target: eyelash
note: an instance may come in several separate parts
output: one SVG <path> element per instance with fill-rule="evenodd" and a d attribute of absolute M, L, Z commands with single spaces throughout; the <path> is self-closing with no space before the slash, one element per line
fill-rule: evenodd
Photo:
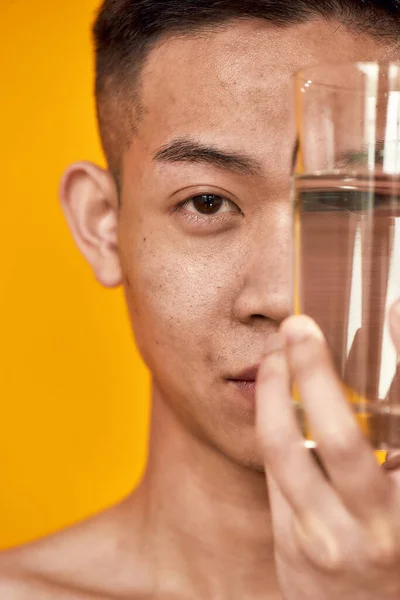
<path fill-rule="evenodd" d="M 241 210 L 233 201 L 218 194 L 197 194 L 187 199 L 180 203 L 174 208 L 174 212 L 180 212 L 185 219 L 190 223 L 196 223 L 200 224 L 204 223 L 211 224 L 218 220 L 225 220 L 227 216 L 233 214 L 230 212 L 220 212 L 209 215 L 205 215 L 192 211 L 184 212 L 186 207 L 195 200 L 205 195 L 217 198 L 221 198 L 226 204 L 233 208 L 234 212 L 240 215 L 244 215 Z"/>

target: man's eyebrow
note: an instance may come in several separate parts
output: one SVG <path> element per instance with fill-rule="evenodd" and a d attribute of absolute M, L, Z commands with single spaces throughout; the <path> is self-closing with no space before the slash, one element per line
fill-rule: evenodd
<path fill-rule="evenodd" d="M 259 162 L 250 156 L 240 153 L 220 149 L 215 146 L 203 144 L 187 138 L 179 138 L 170 142 L 155 153 L 153 159 L 159 162 L 174 163 L 184 162 L 199 163 L 205 163 L 217 168 L 226 170 L 243 175 L 257 176 L 261 174 L 261 166 Z"/>

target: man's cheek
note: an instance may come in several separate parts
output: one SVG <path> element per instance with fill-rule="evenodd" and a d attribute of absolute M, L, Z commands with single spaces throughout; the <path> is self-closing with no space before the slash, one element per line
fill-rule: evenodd
<path fill-rule="evenodd" d="M 135 305 L 135 310 L 131 312 L 133 316 L 133 325 L 137 345 L 144 360 L 153 373 L 165 380 L 169 380 L 173 373 L 180 373 L 180 379 L 195 361 L 196 365 L 204 352 L 204 347 L 210 328 L 209 323 L 211 319 L 207 317 L 209 305 L 200 294 L 196 294 L 194 282 L 182 276 L 179 270 L 164 268 L 160 271 L 155 263 L 140 274 L 136 282 L 135 298 L 131 298 L 131 302 Z"/>
<path fill-rule="evenodd" d="M 203 260 L 188 260 L 180 255 L 175 257 L 166 264 L 165 257 L 162 255 L 147 263 L 147 267 L 143 269 L 140 276 L 141 286 L 142 305 L 145 311 L 149 310 L 157 321 L 165 322 L 169 327 L 176 327 L 193 324 L 199 325 L 204 324 L 204 319 L 213 315 L 221 310 L 222 299 L 226 284 L 224 278 L 226 274 L 222 268 L 218 272 Z"/>

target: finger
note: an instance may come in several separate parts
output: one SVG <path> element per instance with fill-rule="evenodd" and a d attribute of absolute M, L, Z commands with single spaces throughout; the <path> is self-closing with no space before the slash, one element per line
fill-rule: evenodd
<path fill-rule="evenodd" d="M 308 515 L 323 514 L 326 519 L 343 519 L 344 508 L 304 444 L 304 440 L 299 427 L 293 407 L 291 395 L 288 365 L 283 351 L 278 351 L 268 356 L 263 362 L 258 373 L 256 393 L 257 407 L 257 432 L 264 454 L 266 470 L 276 483 L 299 519 L 304 520 Z"/>
<path fill-rule="evenodd" d="M 334 487 L 343 501 L 353 514 L 361 519 L 376 519 L 376 513 L 384 509 L 392 498 L 393 484 L 379 466 L 370 444 L 366 440 L 346 398 L 330 357 L 327 345 L 321 332 L 312 320 L 307 317 L 302 316 L 289 318 L 282 327 L 291 374 L 296 382 L 319 453 Z"/>
<path fill-rule="evenodd" d="M 293 512 L 292 508 L 283 494 L 271 474 L 268 474 L 268 489 L 270 501 L 274 538 L 279 545 L 280 540 L 290 540 L 294 534 L 302 549 L 313 563 L 322 565 L 328 568 L 337 564 L 340 554 L 340 540 L 342 536 L 338 535 L 325 519 L 309 513 L 301 521 Z M 297 550 L 296 545 L 288 550 L 286 545 L 285 553 L 293 551 L 293 556 L 286 556 L 290 559 L 297 560 Z"/>
<path fill-rule="evenodd" d="M 400 451 L 388 453 L 386 460 L 382 466 L 383 469 L 386 473 L 392 480 L 398 491 L 399 498 L 398 509 L 399 512 L 400 508 Z M 397 530 L 399 526 L 399 519 L 397 519 Z M 399 535 L 400 537 L 400 530 Z"/>
<path fill-rule="evenodd" d="M 400 451 L 395 451 L 397 452 L 392 452 L 388 453 L 386 460 L 382 465 L 384 469 L 388 471 L 392 471 L 400 469 Z"/>

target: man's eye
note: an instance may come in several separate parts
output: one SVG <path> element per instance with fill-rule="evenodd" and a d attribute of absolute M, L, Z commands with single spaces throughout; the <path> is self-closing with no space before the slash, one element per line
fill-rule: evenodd
<path fill-rule="evenodd" d="M 233 210 L 239 211 L 238 207 L 231 201 L 217 195 L 211 194 L 203 194 L 191 198 L 184 203 L 182 207 L 186 209 L 189 212 L 205 215 L 215 215 L 230 212 Z"/>

